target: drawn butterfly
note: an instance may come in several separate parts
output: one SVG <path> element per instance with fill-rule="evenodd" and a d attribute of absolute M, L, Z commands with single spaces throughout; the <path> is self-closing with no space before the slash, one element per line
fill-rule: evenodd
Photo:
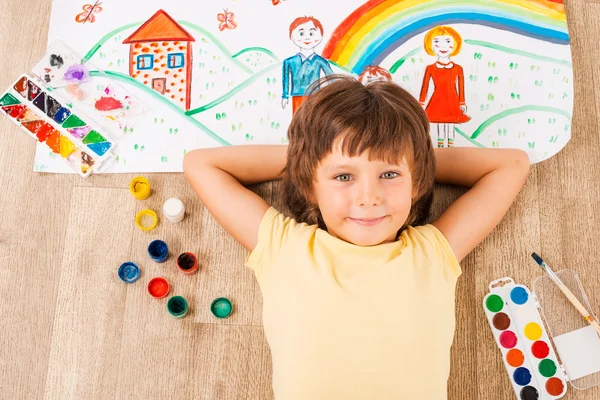
<path fill-rule="evenodd" d="M 75 21 L 79 23 L 83 23 L 87 22 L 94 23 L 96 18 L 94 14 L 96 14 L 102 11 L 102 7 L 99 6 L 103 3 L 98 0 L 93 5 L 89 4 L 85 4 L 82 8 L 83 12 L 79 14 L 75 17 Z"/>
<path fill-rule="evenodd" d="M 217 16 L 218 21 L 220 21 L 219 28 L 220 32 L 226 29 L 234 30 L 237 26 L 237 23 L 233 21 L 234 17 L 234 13 L 230 12 L 226 9 L 225 8 L 224 13 L 218 13 Z"/>

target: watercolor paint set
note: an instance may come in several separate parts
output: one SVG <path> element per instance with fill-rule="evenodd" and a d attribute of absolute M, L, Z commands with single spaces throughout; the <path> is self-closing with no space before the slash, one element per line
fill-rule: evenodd
<path fill-rule="evenodd" d="M 115 80 L 123 77 L 117 73 L 112 73 L 112 78 L 105 72 L 86 59 L 81 57 L 62 41 L 58 40 L 51 44 L 45 53 L 32 69 L 32 74 L 44 82 L 44 85 L 72 104 L 77 104 L 78 109 L 103 128 L 114 139 L 122 139 L 148 110 L 147 106 L 138 98 L 120 85 Z"/>
<path fill-rule="evenodd" d="M 40 82 L 27 75 L 22 75 L 0 98 L 0 106 L 6 115 L 33 138 L 47 146 L 49 150 L 59 156 L 82 177 L 87 177 L 105 160 L 112 156 L 111 150 L 114 144 L 100 128 L 88 122 L 73 109 L 72 105 L 52 94 L 41 87 Z"/>
<path fill-rule="evenodd" d="M 147 106 L 135 96 L 119 85 L 104 72 L 96 67 L 87 60 L 80 57 L 62 41 L 55 41 L 32 69 L 32 76 L 23 73 L 0 97 L 0 107 L 10 120 L 64 161 L 78 174 L 84 178 L 108 164 L 106 161 L 113 158 L 116 141 L 123 138 L 128 132 L 132 132 L 135 124 L 148 110 Z"/>
<path fill-rule="evenodd" d="M 567 383 L 580 391 L 600 384 L 600 338 L 592 326 L 587 323 L 551 279 L 547 275 L 535 279 L 532 292 L 525 286 L 514 282 L 512 278 L 507 277 L 490 282 L 489 293 L 483 298 L 483 306 L 494 338 L 499 349 L 517 399 L 524 400 L 544 400 L 559 399 L 566 394 L 568 387 Z M 570 270 L 563 270 L 556 273 L 564 283 L 584 305 L 591 309 L 576 272 Z"/>

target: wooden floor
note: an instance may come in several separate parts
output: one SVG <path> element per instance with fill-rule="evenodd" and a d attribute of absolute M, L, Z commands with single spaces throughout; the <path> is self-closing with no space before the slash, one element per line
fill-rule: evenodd
<path fill-rule="evenodd" d="M 154 194 L 145 202 L 135 201 L 127 189 L 131 175 L 99 175 L 85 181 L 76 176 L 32 173 L 34 144 L 5 117 L 0 122 L 0 399 L 176 399 L 272 399 L 270 354 L 261 328 L 261 295 L 253 276 L 243 265 L 245 250 L 226 234 L 194 197 L 182 174 L 148 174 Z M 459 282 L 457 297 L 457 327 L 449 386 L 449 399 L 511 399 L 515 398 L 480 304 L 491 280 L 509 275 L 528 286 L 540 273 L 528 255 L 537 250 L 557 269 L 567 267 L 578 271 L 595 310 L 600 313 L 600 233 L 600 140 L 599 136 L 600 76 L 597 41 L 600 36 L 600 2 L 589 0 L 570 0 L 567 9 L 572 46 L 576 92 L 572 141 L 560 154 L 534 168 L 521 195 L 497 230 L 463 262 L 464 273 Z M 51 1 L 1 0 L 0 5 L 0 89 L 7 87 L 20 73 L 28 71 L 45 47 Z M 164 199 L 179 196 L 187 205 L 188 217 L 178 226 L 165 222 L 149 234 L 134 228 L 133 217 L 141 208 L 159 209 Z M 201 259 L 201 272 L 189 278 L 177 272 L 172 258 L 165 264 L 154 264 L 146 255 L 147 244 L 156 237 L 167 241 L 173 253 L 195 251 Z M 192 305 L 190 316 L 175 321 L 165 310 L 166 299 L 150 299 L 144 287 L 153 276 L 165 276 L 172 284 L 172 294 L 184 295 Z M 208 312 L 211 300 L 222 295 L 233 299 L 236 311 L 228 320 L 218 321 Z M 142 278 L 132 286 L 119 282 L 115 271 L 123 261 L 133 261 L 142 266 Z M 457 189 L 439 188 L 435 207 L 438 212 L 461 192 Z M 571 387 L 565 399 L 600 399 L 600 389 L 579 392 Z M 273 195 L 275 187 L 269 183 L 256 189 L 269 201 L 279 203 Z"/>

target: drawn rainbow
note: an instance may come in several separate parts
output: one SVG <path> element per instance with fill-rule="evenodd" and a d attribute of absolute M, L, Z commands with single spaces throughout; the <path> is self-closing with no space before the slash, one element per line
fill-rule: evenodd
<path fill-rule="evenodd" d="M 443 0 L 439 1 L 409 0 L 369 0 L 350 15 L 336 28 L 323 51 L 323 57 L 358 74 L 362 72 L 366 66 L 379 64 L 391 53 L 409 39 L 438 25 L 443 25 L 463 23 L 480 25 L 508 31 L 548 42 L 564 45 L 569 45 L 569 38 L 563 0 Z"/>

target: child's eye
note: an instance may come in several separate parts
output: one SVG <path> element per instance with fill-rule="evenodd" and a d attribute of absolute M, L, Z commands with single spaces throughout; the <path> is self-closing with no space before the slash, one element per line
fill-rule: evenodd
<path fill-rule="evenodd" d="M 382 176 L 383 178 L 388 179 L 392 179 L 400 175 L 396 172 L 390 171 L 383 173 Z"/>
<path fill-rule="evenodd" d="M 300 36 L 304 36 L 304 32 L 300 32 Z"/>
<path fill-rule="evenodd" d="M 341 174 L 335 177 L 335 179 L 339 181 L 346 182 L 350 180 L 351 180 L 351 176 L 348 174 Z"/>
<path fill-rule="evenodd" d="M 310 34 L 311 38 L 313 36 L 313 32 L 310 32 L 309 36 Z"/>

